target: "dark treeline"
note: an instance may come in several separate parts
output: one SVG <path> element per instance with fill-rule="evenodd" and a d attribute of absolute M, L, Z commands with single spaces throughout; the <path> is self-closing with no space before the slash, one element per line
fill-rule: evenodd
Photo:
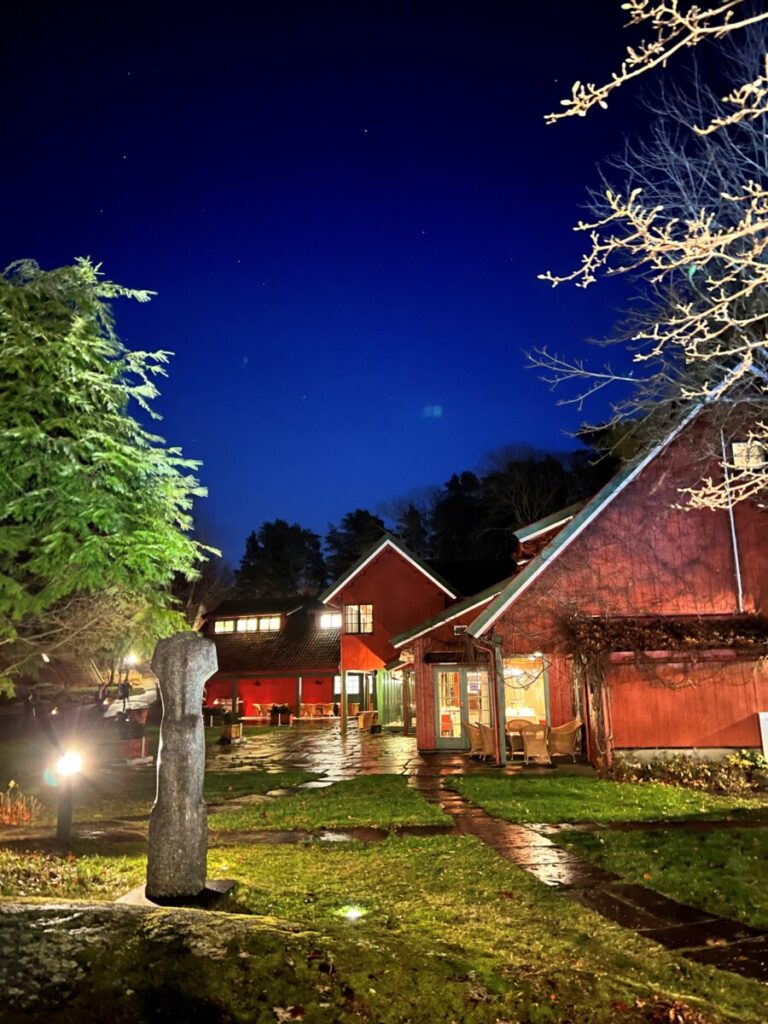
<path fill-rule="evenodd" d="M 456 473 L 444 485 L 392 503 L 381 516 L 359 508 L 345 515 L 337 525 L 330 525 L 323 542 L 317 533 L 280 519 L 265 523 L 249 535 L 236 580 L 237 593 L 244 597 L 282 596 L 299 593 L 317 595 L 328 582 L 338 577 L 389 528 L 406 546 L 437 569 L 466 595 L 510 574 L 515 567 L 516 530 L 595 493 L 610 478 L 616 467 L 616 460 L 585 449 L 559 456 L 521 447 L 509 447 L 490 454 L 481 470 Z"/>

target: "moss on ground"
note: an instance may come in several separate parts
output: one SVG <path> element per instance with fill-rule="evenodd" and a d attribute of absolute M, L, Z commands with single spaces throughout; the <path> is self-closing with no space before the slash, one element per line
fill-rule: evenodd
<path fill-rule="evenodd" d="M 517 1024 L 647 1024 L 673 1020 L 680 1024 L 763 1023 L 766 990 L 759 983 L 690 963 L 578 906 L 494 854 L 472 837 L 414 838 L 393 838 L 379 844 L 212 848 L 209 855 L 210 874 L 238 878 L 239 889 L 229 903 L 230 913 L 152 910 L 100 905 L 0 905 L 0 990 L 4 991 L 3 1024 L 141 1024 L 151 1021 L 241 1024 L 263 1021 L 339 1022 Z M 124 851 L 115 854 L 115 881 L 125 869 L 143 871 L 144 857 Z M 363 913 L 354 921 L 344 915 L 350 906 Z"/>
<path fill-rule="evenodd" d="M 254 806 L 223 808 L 209 817 L 209 826 L 213 831 L 255 829 L 294 830 L 342 829 L 360 826 L 391 828 L 408 825 L 451 825 L 451 820 L 438 806 L 429 803 L 418 793 L 409 787 L 406 778 L 394 775 L 368 775 L 340 782 L 328 787 L 308 790 Z"/>
<path fill-rule="evenodd" d="M 676 820 L 690 818 L 737 818 L 768 817 L 768 798 L 747 795 L 721 796 L 659 783 L 621 783 L 602 780 L 594 776 L 572 774 L 562 770 L 544 775 L 521 775 L 505 776 L 480 774 L 452 777 L 445 781 L 446 786 L 455 790 L 496 817 L 517 823 L 544 822 L 563 823 Z"/>

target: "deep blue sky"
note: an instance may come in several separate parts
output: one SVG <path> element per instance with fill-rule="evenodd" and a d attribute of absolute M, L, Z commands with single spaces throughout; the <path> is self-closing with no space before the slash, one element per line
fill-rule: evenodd
<path fill-rule="evenodd" d="M 519 441 L 557 450 L 574 446 L 562 433 L 579 425 L 579 413 L 555 408 L 553 396 L 526 366 L 523 350 L 542 344 L 571 353 L 610 329 L 619 293 L 608 287 L 551 290 L 535 276 L 546 268 L 569 269 L 582 251 L 572 229 L 598 161 L 615 149 L 633 119 L 636 97 L 622 97 L 607 114 L 546 128 L 542 119 L 578 78 L 596 80 L 613 68 L 625 43 L 619 2 L 559 0 L 526 5 L 508 2 L 268 3 L 207 5 L 204 14 L 172 3 L 90 4 L 68 1 L 5 11 L 0 56 L 4 101 L 0 208 L 2 263 L 29 256 L 48 268 L 90 254 L 114 281 L 159 292 L 150 306 L 117 305 L 118 331 L 131 348 L 167 348 L 176 353 L 160 400 L 161 434 L 204 464 L 199 474 L 211 493 L 200 512 L 205 531 L 236 565 L 248 532 L 278 515 L 321 532 L 357 506 L 370 508 L 478 464 L 488 450 Z"/>

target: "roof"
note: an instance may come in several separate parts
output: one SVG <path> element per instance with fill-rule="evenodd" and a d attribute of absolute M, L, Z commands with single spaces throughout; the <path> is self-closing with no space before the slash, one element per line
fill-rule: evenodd
<path fill-rule="evenodd" d="M 521 543 L 532 540 L 552 530 L 565 525 L 584 507 L 586 501 L 582 500 L 539 520 L 515 530 L 515 535 Z"/>
<path fill-rule="evenodd" d="M 336 594 L 360 572 L 380 553 L 388 547 L 392 548 L 402 557 L 409 562 L 448 596 L 453 599 L 457 596 L 443 578 L 391 534 L 386 533 L 359 558 L 356 562 L 320 595 L 319 600 L 324 603 L 328 603 Z"/>
<path fill-rule="evenodd" d="M 511 579 L 504 589 L 468 626 L 468 631 L 471 635 L 480 636 L 507 610 L 570 545 L 615 499 L 692 421 L 701 411 L 701 406 L 695 406 L 660 443 L 648 448 L 629 463 L 593 498 L 584 505 L 567 524 L 518 575 Z"/>
<path fill-rule="evenodd" d="M 313 602 L 307 602 L 306 606 L 289 615 L 282 630 L 273 632 L 249 632 L 221 634 L 210 633 L 210 638 L 215 642 L 219 673 L 261 674 L 282 673 L 311 674 L 317 672 L 338 673 L 340 661 L 340 637 L 338 629 L 319 629 L 312 611 Z"/>
<path fill-rule="evenodd" d="M 311 602 L 317 604 L 314 599 L 293 595 L 293 596 L 245 598 L 236 598 L 224 600 L 212 610 L 206 613 L 206 618 L 214 618 L 231 617 L 247 615 L 257 615 L 280 614 L 289 615 Z"/>
<path fill-rule="evenodd" d="M 429 632 L 438 626 L 449 622 L 486 603 L 501 592 L 508 582 L 508 577 L 484 590 L 453 605 L 444 611 L 420 623 L 406 631 L 392 638 L 391 645 L 397 648 Z"/>

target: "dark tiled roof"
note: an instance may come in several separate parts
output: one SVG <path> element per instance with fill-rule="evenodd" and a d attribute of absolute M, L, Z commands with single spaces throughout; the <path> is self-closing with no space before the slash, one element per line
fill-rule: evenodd
<path fill-rule="evenodd" d="M 315 672 L 338 672 L 340 660 L 340 638 L 338 629 L 319 629 L 316 624 L 316 617 L 310 613 L 316 603 L 308 600 L 305 605 L 286 619 L 284 629 L 278 632 L 250 632 L 223 634 L 208 633 L 216 644 L 219 672 L 244 674 L 278 672 L 310 673 Z"/>

